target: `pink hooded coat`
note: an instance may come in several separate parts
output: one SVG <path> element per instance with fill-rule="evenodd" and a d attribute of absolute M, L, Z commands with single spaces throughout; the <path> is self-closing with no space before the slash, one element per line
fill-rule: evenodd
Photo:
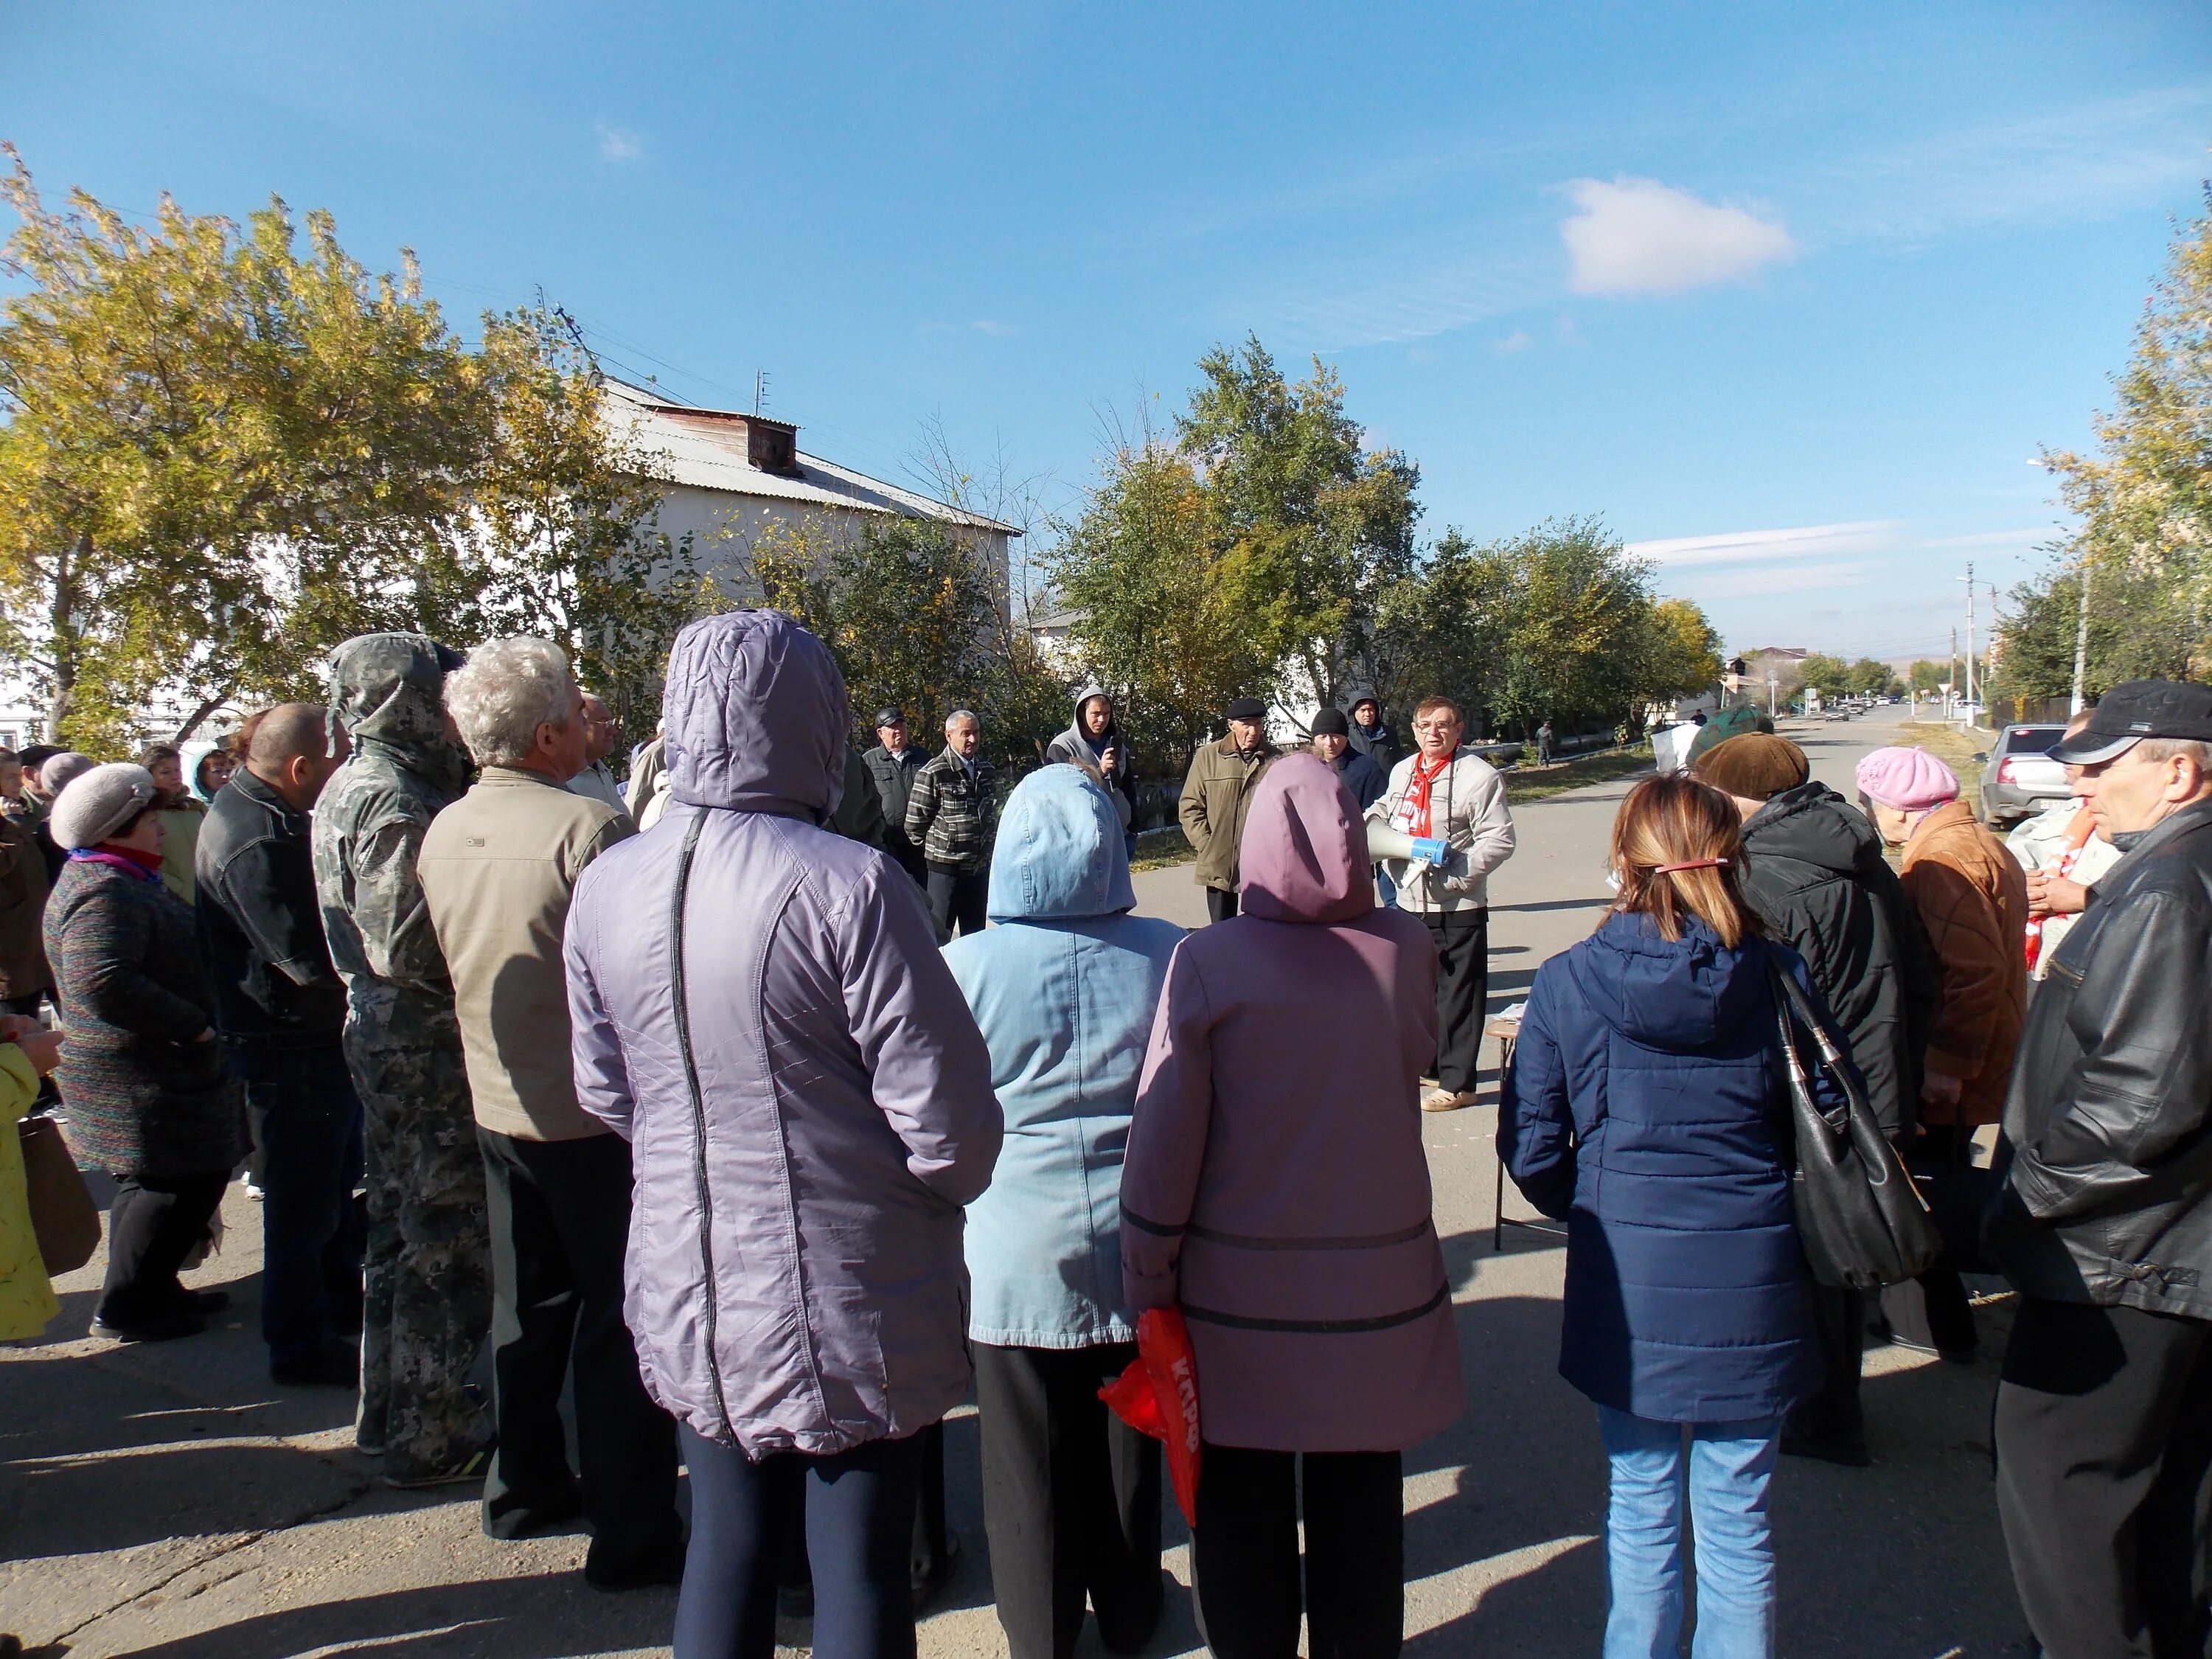
<path fill-rule="evenodd" d="M 1122 1183 L 1121 1248 L 1127 1297 L 1133 1309 L 1180 1304 L 1196 1352 L 1202 1434 L 1215 1444 L 1291 1451 L 1404 1450 L 1456 1419 L 1464 1403 L 1449 1280 L 1434 1227 L 1417 1088 L 1435 1046 L 1435 952 L 1418 917 L 1374 908 L 1362 817 L 1332 769 L 1310 754 L 1273 761 L 1255 787 L 1241 847 L 1243 915 L 1190 935 L 1176 949 L 1140 1082 Z"/>

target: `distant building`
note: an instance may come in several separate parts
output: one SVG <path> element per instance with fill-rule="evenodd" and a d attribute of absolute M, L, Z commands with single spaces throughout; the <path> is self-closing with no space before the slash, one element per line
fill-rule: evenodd
<path fill-rule="evenodd" d="M 798 447 L 796 425 L 763 416 L 670 403 L 654 393 L 617 380 L 605 382 L 605 417 L 617 432 L 657 462 L 666 481 L 658 527 L 673 538 L 690 534 L 702 568 L 722 576 L 733 593 L 744 596 L 744 563 L 753 544 L 771 528 L 826 530 L 831 537 L 857 536 L 866 523 L 889 516 L 944 524 L 983 554 L 1000 574 L 1002 594 L 1008 567 L 1008 544 L 1019 530 L 803 452 Z"/>

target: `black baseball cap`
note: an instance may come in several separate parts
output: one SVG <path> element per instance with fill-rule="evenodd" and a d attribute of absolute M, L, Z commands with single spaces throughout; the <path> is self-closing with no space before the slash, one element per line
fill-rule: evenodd
<path fill-rule="evenodd" d="M 2212 743 L 2212 688 L 2181 682 L 2150 679 L 2124 682 L 2105 692 L 2084 728 L 2049 750 L 2050 757 L 2069 765 L 2094 764 L 2116 757 L 2142 739 L 2153 738 Z"/>
<path fill-rule="evenodd" d="M 878 728 L 896 724 L 905 724 L 905 718 L 902 711 L 895 708 L 887 707 L 877 710 L 873 720 L 874 726 Z"/>

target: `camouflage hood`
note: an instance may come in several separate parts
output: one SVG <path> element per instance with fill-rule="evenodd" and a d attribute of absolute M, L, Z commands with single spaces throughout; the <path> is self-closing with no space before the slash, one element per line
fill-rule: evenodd
<path fill-rule="evenodd" d="M 329 710 L 331 719 L 343 727 L 357 749 L 380 748 L 398 764 L 448 787 L 457 795 L 465 782 L 470 763 L 465 751 L 447 737 L 442 689 L 446 674 L 463 663 L 462 656 L 421 635 L 390 633 L 357 636 L 338 647 L 331 660 Z"/>

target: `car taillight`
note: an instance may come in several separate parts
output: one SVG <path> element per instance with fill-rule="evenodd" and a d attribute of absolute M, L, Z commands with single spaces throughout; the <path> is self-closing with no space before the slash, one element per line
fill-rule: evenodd
<path fill-rule="evenodd" d="M 2013 758 L 2008 757 L 2000 763 L 1997 771 L 1997 782 L 2010 785 L 2015 781 L 2014 768 L 2016 763 Z"/>

